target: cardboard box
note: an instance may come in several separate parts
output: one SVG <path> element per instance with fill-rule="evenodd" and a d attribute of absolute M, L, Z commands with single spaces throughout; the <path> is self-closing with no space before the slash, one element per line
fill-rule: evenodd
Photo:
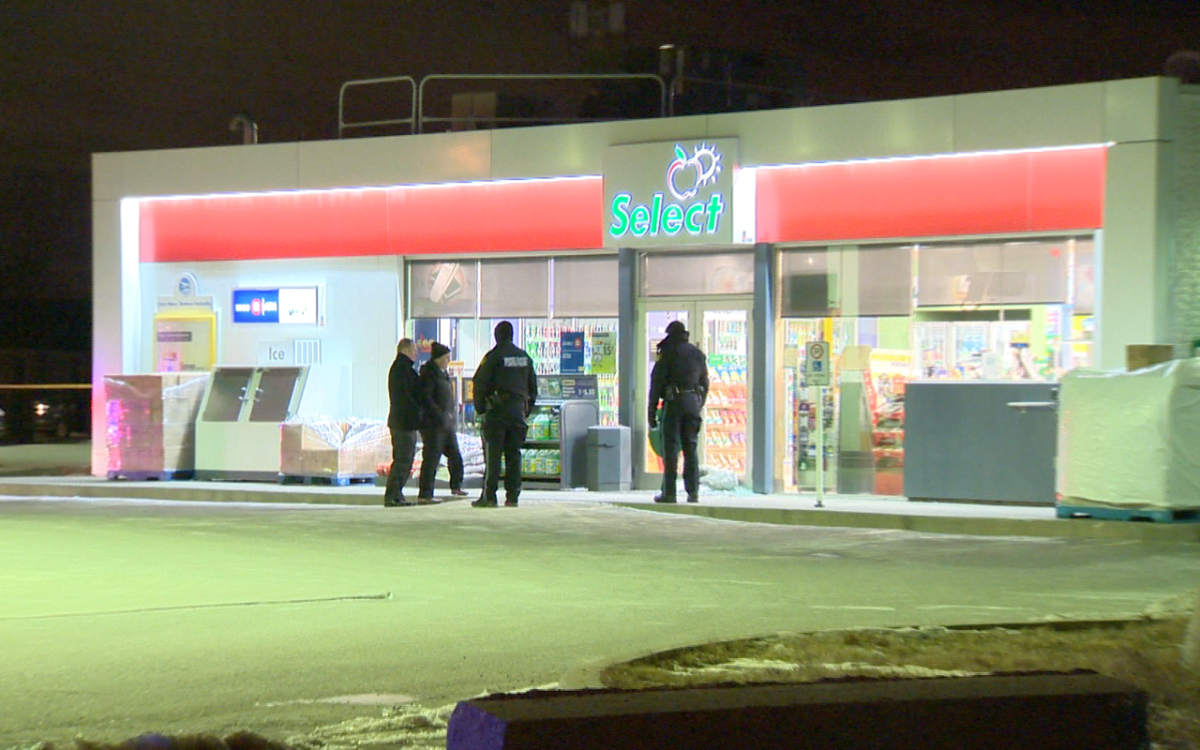
<path fill-rule="evenodd" d="M 108 471 L 115 473 L 131 472 L 158 473 L 194 470 L 194 437 L 196 419 L 209 377 L 208 373 L 160 373 L 151 374 L 110 375 L 105 377 L 106 446 L 108 451 Z"/>

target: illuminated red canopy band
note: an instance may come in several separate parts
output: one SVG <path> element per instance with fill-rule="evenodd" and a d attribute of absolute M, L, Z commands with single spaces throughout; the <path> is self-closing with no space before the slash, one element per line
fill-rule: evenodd
<path fill-rule="evenodd" d="M 568 251 L 603 247 L 603 183 L 600 177 L 288 192 L 142 200 L 140 207 L 140 259 L 144 262 L 181 262 L 393 255 Z M 760 242 L 832 241 L 1091 229 L 1102 227 L 1106 161 L 1106 147 L 991 153 L 777 167 L 756 170 L 756 235 Z"/>
<path fill-rule="evenodd" d="M 760 242 L 829 241 L 1093 229 L 1103 227 L 1106 147 L 1097 147 L 807 165 L 762 169 L 757 174 L 757 237 Z"/>

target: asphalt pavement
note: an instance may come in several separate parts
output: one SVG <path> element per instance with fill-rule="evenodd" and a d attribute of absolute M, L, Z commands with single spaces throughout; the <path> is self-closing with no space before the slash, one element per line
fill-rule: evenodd
<path fill-rule="evenodd" d="M 428 507 L 382 508 L 379 487 L 311 487 L 257 483 L 125 482 L 77 476 L 29 476 L 0 479 L 0 748 L 76 738 L 120 740 L 146 731 L 226 733 L 244 728 L 282 739 L 374 721 L 401 706 L 440 707 L 486 692 L 594 684 L 596 666 L 667 648 L 784 631 L 1108 619 L 1187 609 L 1194 600 L 1200 544 L 1114 535 L 996 533 L 1002 529 L 1186 526 L 1054 519 L 1052 509 L 906 502 L 901 499 L 831 497 L 817 510 L 811 496 L 705 495 L 700 505 L 657 506 L 648 493 L 526 492 L 519 508 L 474 509 L 462 499 Z M 975 533 L 911 531 L 902 524 L 969 523 Z M 16 464 L 11 447 L 0 450 L 0 466 Z"/>

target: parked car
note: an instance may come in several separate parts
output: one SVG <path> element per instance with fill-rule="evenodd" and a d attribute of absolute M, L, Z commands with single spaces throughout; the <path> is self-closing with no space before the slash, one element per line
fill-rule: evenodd
<path fill-rule="evenodd" d="M 52 398 L 35 401 L 33 405 L 34 442 L 52 442 L 66 440 L 71 433 L 75 410 L 75 404 L 69 401 Z"/>

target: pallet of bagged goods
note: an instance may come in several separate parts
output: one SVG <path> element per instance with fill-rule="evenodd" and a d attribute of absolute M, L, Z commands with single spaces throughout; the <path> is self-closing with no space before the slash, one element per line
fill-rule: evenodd
<path fill-rule="evenodd" d="M 343 419 L 320 416 L 307 416 L 293 418 L 281 426 L 281 459 L 280 482 L 322 483 L 343 485 L 356 481 L 373 481 L 379 463 L 390 459 L 391 451 L 390 434 L 384 422 L 354 417 Z"/>

